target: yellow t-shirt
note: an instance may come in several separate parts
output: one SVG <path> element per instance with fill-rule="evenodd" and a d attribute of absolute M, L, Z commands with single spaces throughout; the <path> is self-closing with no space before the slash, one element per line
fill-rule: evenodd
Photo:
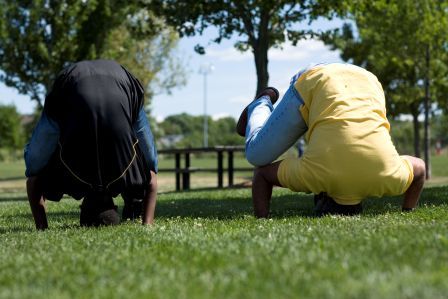
<path fill-rule="evenodd" d="M 344 64 L 317 65 L 301 75 L 295 83 L 295 87 L 304 101 L 300 111 L 308 127 L 306 138 L 309 144 L 302 158 L 288 158 L 281 162 L 278 173 L 280 183 L 291 190 L 316 193 L 325 192 L 340 204 L 357 204 L 366 196 L 398 195 L 405 192 L 413 180 L 412 164 L 405 158 L 399 156 L 393 144 L 389 133 L 390 125 L 386 117 L 385 100 L 381 84 L 373 74 L 357 66 Z"/>

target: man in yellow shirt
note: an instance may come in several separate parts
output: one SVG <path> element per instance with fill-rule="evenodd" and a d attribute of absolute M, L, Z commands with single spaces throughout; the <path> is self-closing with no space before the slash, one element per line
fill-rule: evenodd
<path fill-rule="evenodd" d="M 315 65 L 300 72 L 291 80 L 291 86 L 274 110 L 273 105 L 278 100 L 278 91 L 271 87 L 264 90 L 243 112 L 237 124 L 237 132 L 246 138 L 246 156 L 249 162 L 257 167 L 254 173 L 252 193 L 256 217 L 268 217 L 273 185 L 285 187 L 298 192 L 310 192 L 321 195 L 316 196 L 316 211 L 319 215 L 328 214 L 357 214 L 361 212 L 361 202 L 365 197 L 404 194 L 402 210 L 411 210 L 415 208 L 421 193 L 425 178 L 425 164 L 421 159 L 409 156 L 399 156 L 393 144 L 389 133 L 390 125 L 386 117 L 384 92 L 376 76 L 362 68 L 353 65 L 335 63 Z M 276 159 L 297 141 L 304 134 L 308 144 L 307 149 L 301 158 L 289 158 L 272 163 Z"/>

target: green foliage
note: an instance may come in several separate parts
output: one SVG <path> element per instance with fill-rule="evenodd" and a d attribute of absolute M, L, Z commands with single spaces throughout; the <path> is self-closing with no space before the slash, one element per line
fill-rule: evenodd
<path fill-rule="evenodd" d="M 376 74 L 383 85 L 387 99 L 388 113 L 394 117 L 400 114 L 411 114 L 414 119 L 414 143 L 415 154 L 419 156 L 420 138 L 417 118 L 421 113 L 423 100 L 425 96 L 424 83 L 426 79 L 430 79 L 431 87 L 432 101 L 439 102 L 443 108 L 446 103 L 446 94 L 448 82 L 448 71 L 446 37 L 448 30 L 448 1 L 377 0 L 375 1 L 361 0 L 348 2 L 348 16 L 356 25 L 356 31 L 351 25 L 347 24 L 342 28 L 323 36 L 323 40 L 334 48 L 341 50 L 341 57 L 345 60 L 364 67 Z M 426 59 L 430 57 L 429 68 Z"/>
<path fill-rule="evenodd" d="M 434 116 L 432 119 L 432 136 L 435 142 L 436 141 L 438 140 L 441 141 L 443 145 L 447 146 L 448 144 L 448 114 L 442 114 L 440 115 Z"/>
<path fill-rule="evenodd" d="M 423 82 L 427 73 L 426 60 L 426 50 L 429 44 L 431 48 L 431 72 L 430 77 L 434 78 L 433 93 L 437 95 L 437 88 L 447 84 L 446 35 L 448 28 L 448 1 L 442 1 L 380 0 L 372 1 L 354 1 L 349 9 L 349 18 L 353 20 L 356 25 L 356 30 L 349 24 L 345 24 L 344 27 L 324 36 L 323 40 L 334 48 L 341 50 L 341 57 L 345 60 L 365 67 L 377 75 L 382 83 L 389 101 L 389 113 L 396 115 L 403 113 L 418 113 L 419 106 L 423 98 Z"/>
<path fill-rule="evenodd" d="M 390 132 L 395 146 L 400 154 L 412 155 L 414 151 L 413 143 L 414 131 L 412 122 L 408 121 L 393 120 L 389 123 L 391 123 L 391 130 Z M 441 142 L 442 146 L 446 147 L 448 144 L 448 117 L 444 114 L 433 116 L 431 120 L 431 143 L 432 149 L 435 149 L 435 145 L 437 141 Z M 420 133 L 421 135 L 424 128 L 420 127 Z"/>
<path fill-rule="evenodd" d="M 11 105 L 0 105 L 0 148 L 5 148 L 9 150 L 18 150 L 23 148 L 24 142 L 24 138 L 22 130 L 21 121 L 21 117 L 17 110 L 15 106 Z"/>
<path fill-rule="evenodd" d="M 248 1 L 228 0 L 224 1 L 220 0 L 194 1 L 185 0 L 181 1 L 177 0 L 143 1 L 150 9 L 158 12 L 166 18 L 167 23 L 175 26 L 181 36 L 190 36 L 203 33 L 210 25 L 217 29 L 219 35 L 211 41 L 219 43 L 224 39 L 232 37 L 236 38 L 235 47 L 241 51 L 251 50 L 254 54 L 255 63 L 257 74 L 257 94 L 266 87 L 269 79 L 268 70 L 268 50 L 273 47 L 280 47 L 288 39 L 295 45 L 299 40 L 311 37 L 317 33 L 308 28 L 303 28 L 296 25 L 306 20 L 312 20 L 320 16 L 331 16 L 331 12 L 342 8 L 344 4 L 342 1 L 320 1 L 310 0 L 292 1 L 254 0 Z M 197 52 L 202 54 L 206 51 L 201 44 L 195 47 Z"/>
<path fill-rule="evenodd" d="M 71 199 L 64 199 L 59 203 L 50 202 L 48 206 L 50 230 L 39 233 L 34 230 L 27 201 L 24 194 L 0 194 L 0 251 L 1 249 L 0 298 L 264 298 L 445 298 L 448 291 L 447 268 L 448 224 L 447 187 L 424 189 L 421 207 L 414 213 L 400 213 L 399 198 L 372 199 L 365 201 L 365 213 L 359 217 L 312 217 L 312 196 L 275 189 L 272 205 L 273 218 L 269 220 L 258 220 L 253 217 L 249 189 L 241 189 L 161 194 L 158 203 L 156 225 L 146 228 L 135 222 L 127 222 L 119 226 L 91 229 L 78 227 L 79 203 Z"/>
<path fill-rule="evenodd" d="M 166 136 L 179 136 L 180 140 L 168 147 L 178 147 L 182 148 L 195 147 L 203 147 L 204 116 L 192 116 L 182 112 L 182 114 L 169 116 L 159 124 L 159 127 L 163 133 L 161 137 Z M 215 120 L 208 116 L 208 146 L 225 145 L 240 145 L 244 144 L 244 139 L 239 136 L 235 133 L 236 122 L 232 117 L 228 117 Z"/>
<path fill-rule="evenodd" d="M 172 28 L 168 27 L 159 19 L 145 11 L 140 11 L 135 16 L 123 24 L 111 31 L 106 40 L 106 46 L 102 57 L 107 58 L 114 59 L 118 61 L 132 72 L 141 82 L 145 88 L 147 104 L 155 94 L 164 91 L 170 93 L 173 88 L 186 84 L 185 64 L 178 58 L 176 58 L 176 49 L 179 39 L 178 35 Z M 144 22 L 154 25 L 157 30 L 157 34 L 151 31 L 135 33 L 135 21 L 139 24 Z"/>
<path fill-rule="evenodd" d="M 43 96 L 50 87 L 57 73 L 70 62 L 98 57 L 102 52 L 108 32 L 120 23 L 125 17 L 127 7 L 119 1 L 100 0 L 94 1 L 57 1 L 39 0 L 33 1 L 19 0 L 11 1 L 1 0 L 0 31 L 0 69 L 4 72 L 0 78 L 6 85 L 16 88 L 20 93 L 29 95 L 34 100 L 41 104 Z"/>
<path fill-rule="evenodd" d="M 413 141 L 412 143 L 413 137 L 413 127 L 411 122 L 407 121 L 391 121 L 391 131 L 390 131 L 393 142 L 399 154 L 404 155 L 412 155 L 414 152 Z"/>
<path fill-rule="evenodd" d="M 45 94 L 50 88 L 55 77 L 61 69 L 71 63 L 82 60 L 102 58 L 106 57 L 118 60 L 124 60 L 124 64 L 132 71 L 140 75 L 139 79 L 145 82 L 147 87 L 150 82 L 156 81 L 154 74 L 174 65 L 170 65 L 163 60 L 172 54 L 170 49 L 175 46 L 176 37 L 167 29 L 159 38 L 157 32 L 163 25 L 146 14 L 141 13 L 135 1 L 103 0 L 38 0 L 34 1 L 22 0 L 0 0 L 0 71 L 0 80 L 9 86 L 16 88 L 20 93 L 28 95 L 41 106 Z M 170 72 L 166 80 L 159 85 L 163 88 L 171 88 L 176 81 L 171 76 L 174 72 Z M 182 70 L 175 73 L 182 74 Z"/>

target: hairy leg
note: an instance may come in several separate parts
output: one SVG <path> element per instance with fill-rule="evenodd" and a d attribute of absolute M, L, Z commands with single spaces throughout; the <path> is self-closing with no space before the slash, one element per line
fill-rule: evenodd
<path fill-rule="evenodd" d="M 410 161 L 413 167 L 414 178 L 411 184 L 406 192 L 405 192 L 402 206 L 403 210 L 407 210 L 414 209 L 417 204 L 419 199 L 424 185 L 426 173 L 425 168 L 425 162 L 421 159 L 415 157 L 409 156 L 403 156 Z"/>
<path fill-rule="evenodd" d="M 158 189 L 157 180 L 157 176 L 155 172 L 151 171 L 150 170 L 151 176 L 151 180 L 149 184 L 148 191 L 143 201 L 143 215 L 142 220 L 143 224 L 153 224 L 156 204 L 157 196 L 157 187 Z"/>
<path fill-rule="evenodd" d="M 45 200 L 42 194 L 42 189 L 39 182 L 39 178 L 36 176 L 27 178 L 27 193 L 30 206 L 37 230 L 44 230 L 48 228 L 48 225 L 46 213 Z"/>
<path fill-rule="evenodd" d="M 255 216 L 259 218 L 267 218 L 269 214 L 270 203 L 271 199 L 273 186 L 281 186 L 277 176 L 278 168 L 280 164 L 280 161 L 268 165 L 256 168 L 254 172 L 252 187 L 252 196 L 253 200 L 254 212 Z"/>

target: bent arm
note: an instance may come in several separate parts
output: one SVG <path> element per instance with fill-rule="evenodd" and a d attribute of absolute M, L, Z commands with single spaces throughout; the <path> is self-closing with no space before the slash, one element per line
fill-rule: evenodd
<path fill-rule="evenodd" d="M 411 210 L 415 208 L 417 204 L 421 194 L 424 185 L 426 173 L 425 166 L 425 162 L 421 159 L 410 156 L 403 156 L 411 162 L 413 169 L 414 177 L 412 182 L 407 191 L 405 192 L 402 207 L 403 210 Z"/>
<path fill-rule="evenodd" d="M 143 215 L 142 220 L 143 224 L 150 225 L 148 224 L 153 224 L 155 212 L 156 203 L 157 195 L 157 177 L 155 172 L 151 171 L 151 180 L 149 184 L 148 191 L 144 199 L 143 204 Z"/>
<path fill-rule="evenodd" d="M 158 161 L 157 152 L 155 144 L 153 135 L 151 131 L 150 126 L 143 108 L 139 112 L 138 118 L 136 122 L 133 126 L 134 132 L 139 141 L 139 146 L 144 157 L 146 161 L 149 165 L 149 169 L 157 173 L 158 171 Z"/>
<path fill-rule="evenodd" d="M 48 163 L 51 157 L 56 150 L 59 138 L 59 128 L 56 122 L 47 116 L 44 110 L 33 132 L 31 139 L 26 145 L 24 151 L 24 158 L 26 166 L 26 171 L 25 175 L 28 177 L 36 176 Z"/>
<path fill-rule="evenodd" d="M 47 220 L 46 211 L 45 200 L 42 195 L 42 191 L 39 180 L 39 177 L 35 176 L 33 177 L 29 177 L 26 184 L 27 188 L 27 193 L 30 206 L 35 223 L 36 229 L 39 230 L 44 230 L 48 228 L 48 224 Z"/>

